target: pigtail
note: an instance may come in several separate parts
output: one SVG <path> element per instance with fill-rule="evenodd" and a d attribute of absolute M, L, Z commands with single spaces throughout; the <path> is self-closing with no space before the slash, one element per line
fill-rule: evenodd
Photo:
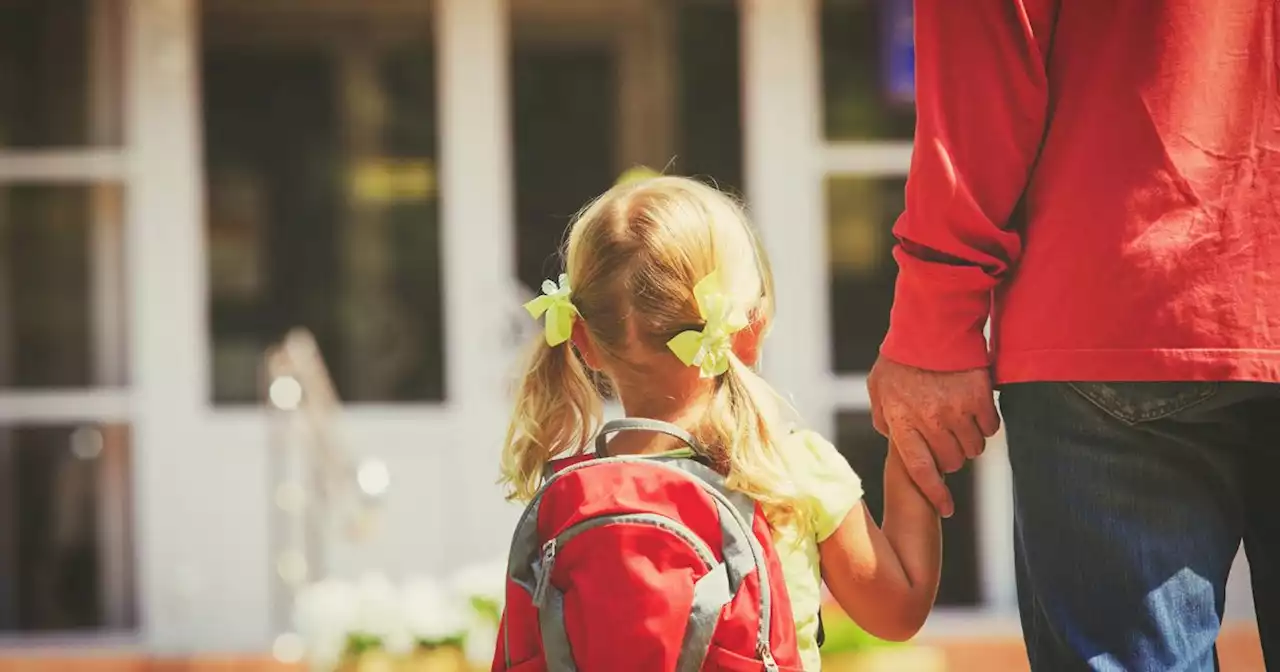
<path fill-rule="evenodd" d="M 517 390 L 514 412 L 508 430 L 501 458 L 501 483 L 507 486 L 508 499 L 525 501 L 532 498 L 540 486 L 544 467 L 551 460 L 583 449 L 598 429 L 602 416 L 602 400 L 588 373 L 568 342 L 550 347 L 540 333 L 528 355 L 527 362 Z"/>
<path fill-rule="evenodd" d="M 803 529 L 808 518 L 801 493 L 791 477 L 786 458 L 780 447 L 790 429 L 785 420 L 786 402 L 761 376 L 731 353 L 729 368 L 719 377 L 703 427 L 704 437 L 716 466 L 726 474 L 729 487 L 750 495 L 764 506 L 767 516 L 774 525 L 795 524 Z"/>

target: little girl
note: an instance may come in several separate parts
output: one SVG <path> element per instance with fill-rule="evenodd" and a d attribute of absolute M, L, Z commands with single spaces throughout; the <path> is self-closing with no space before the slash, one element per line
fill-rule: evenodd
<path fill-rule="evenodd" d="M 721 192 L 688 178 L 658 177 L 614 187 L 584 210 L 570 228 L 564 276 L 544 284 L 544 294 L 526 307 L 547 322 L 523 378 L 502 458 L 503 479 L 514 498 L 526 500 L 535 494 L 548 461 L 583 452 L 601 423 L 602 401 L 592 372 L 609 382 L 628 416 L 662 420 L 686 429 L 700 441 L 714 467 L 726 476 L 728 485 L 760 501 L 775 532 L 775 544 L 791 599 L 804 669 L 820 669 L 817 639 L 822 580 L 845 611 L 865 630 L 883 639 L 906 640 L 919 630 L 932 606 L 938 585 L 941 550 L 940 523 L 932 505 L 917 491 L 893 449 L 886 464 L 884 527 L 877 527 L 862 502 L 861 481 L 828 440 L 792 425 L 785 402 L 754 370 L 773 312 L 773 283 L 766 255 L 739 206 Z M 611 455 L 670 452 L 678 446 L 676 440 L 624 432 L 608 444 Z"/>

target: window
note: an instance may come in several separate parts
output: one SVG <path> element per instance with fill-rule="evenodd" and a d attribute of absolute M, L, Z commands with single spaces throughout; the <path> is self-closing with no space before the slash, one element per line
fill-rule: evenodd
<path fill-rule="evenodd" d="M 94 426 L 32 426 L 0 427 L 0 632 L 61 632 L 101 628 L 126 629 L 136 625 L 133 596 L 128 427 L 117 425 Z"/>
<path fill-rule="evenodd" d="M 912 24 L 912 0 L 822 0 L 822 40 L 825 132 L 828 139 L 833 141 L 908 140 L 913 137 L 915 120 L 914 97 L 914 58 Z"/>
<path fill-rule="evenodd" d="M 121 385 L 126 382 L 123 339 L 123 283 L 118 263 L 123 257 L 120 230 L 120 190 L 110 187 L 27 185 L 0 186 L 0 391 L 78 388 Z"/>
<path fill-rule="evenodd" d="M 867 372 L 878 356 L 879 346 L 888 328 L 897 270 L 892 254 L 894 242 L 891 228 L 904 206 L 905 177 L 868 178 L 847 176 L 834 176 L 827 179 L 828 223 L 828 246 L 830 258 L 832 317 L 831 343 L 834 369 L 840 373 Z"/>
<path fill-rule="evenodd" d="M 0 633 L 54 633 L 128 629 L 136 625 L 133 570 L 129 422 L 116 416 L 126 414 L 128 376 L 124 257 L 124 166 L 120 151 L 122 2 L 118 0 L 0 0 L 0 398 L 0 618 Z"/>
<path fill-rule="evenodd" d="M 110 62 L 119 60 L 119 0 L 0 0 L 0 148 L 38 148 L 120 144 L 119 112 L 104 100 L 119 93 L 102 71 Z"/>
<path fill-rule="evenodd" d="M 204 47 L 202 76 L 212 340 L 213 399 L 219 403 L 249 403 L 260 399 L 260 359 L 265 348 L 293 327 L 306 327 L 316 335 L 342 399 L 353 402 L 428 402 L 445 398 L 439 211 L 436 183 L 436 92 L 429 3 L 372 5 L 354 0 L 326 3 L 322 9 L 242 0 L 213 0 L 201 4 Z"/>
<path fill-rule="evenodd" d="M 974 483 L 972 466 L 948 476 L 947 483 L 956 505 L 955 514 L 942 522 L 944 548 L 940 587 L 937 602 L 941 606 L 971 606 L 979 603 L 979 582 Z M 873 429 L 869 412 L 845 411 L 837 415 L 836 445 L 862 479 L 867 505 L 877 523 L 882 522 L 884 489 L 883 473 L 888 447 L 886 440 Z"/>
<path fill-rule="evenodd" d="M 530 293 L 560 269 L 556 253 L 573 215 L 591 199 L 610 187 L 624 171 L 637 166 L 705 179 L 733 192 L 743 185 L 737 6 L 732 0 L 623 0 L 607 3 L 585 3 L 568 0 L 513 0 L 512 5 L 512 65 L 515 156 L 518 277 Z"/>

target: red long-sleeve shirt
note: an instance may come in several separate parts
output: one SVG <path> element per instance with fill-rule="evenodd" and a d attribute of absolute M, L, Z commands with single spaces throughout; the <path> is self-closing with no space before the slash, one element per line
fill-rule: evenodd
<path fill-rule="evenodd" d="M 899 272 L 891 325 L 881 353 L 894 361 L 931 370 L 954 371 L 994 364 L 997 382 L 1055 381 L 1242 380 L 1280 382 L 1280 88 L 1280 13 L 1274 0 L 916 0 L 918 126 L 904 213 L 895 226 Z M 991 354 L 982 330 L 991 316 Z"/>

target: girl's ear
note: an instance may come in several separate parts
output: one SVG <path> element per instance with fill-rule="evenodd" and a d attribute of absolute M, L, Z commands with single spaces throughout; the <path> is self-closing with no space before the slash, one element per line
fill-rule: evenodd
<path fill-rule="evenodd" d="M 768 328 L 768 318 L 758 314 L 753 314 L 751 321 L 746 328 L 733 335 L 733 352 L 746 365 L 753 367 L 759 363 L 761 346 Z"/>
<path fill-rule="evenodd" d="M 576 319 L 573 324 L 571 338 L 571 342 L 581 356 L 587 367 L 594 371 L 601 371 L 599 351 L 591 337 L 582 319 Z"/>

